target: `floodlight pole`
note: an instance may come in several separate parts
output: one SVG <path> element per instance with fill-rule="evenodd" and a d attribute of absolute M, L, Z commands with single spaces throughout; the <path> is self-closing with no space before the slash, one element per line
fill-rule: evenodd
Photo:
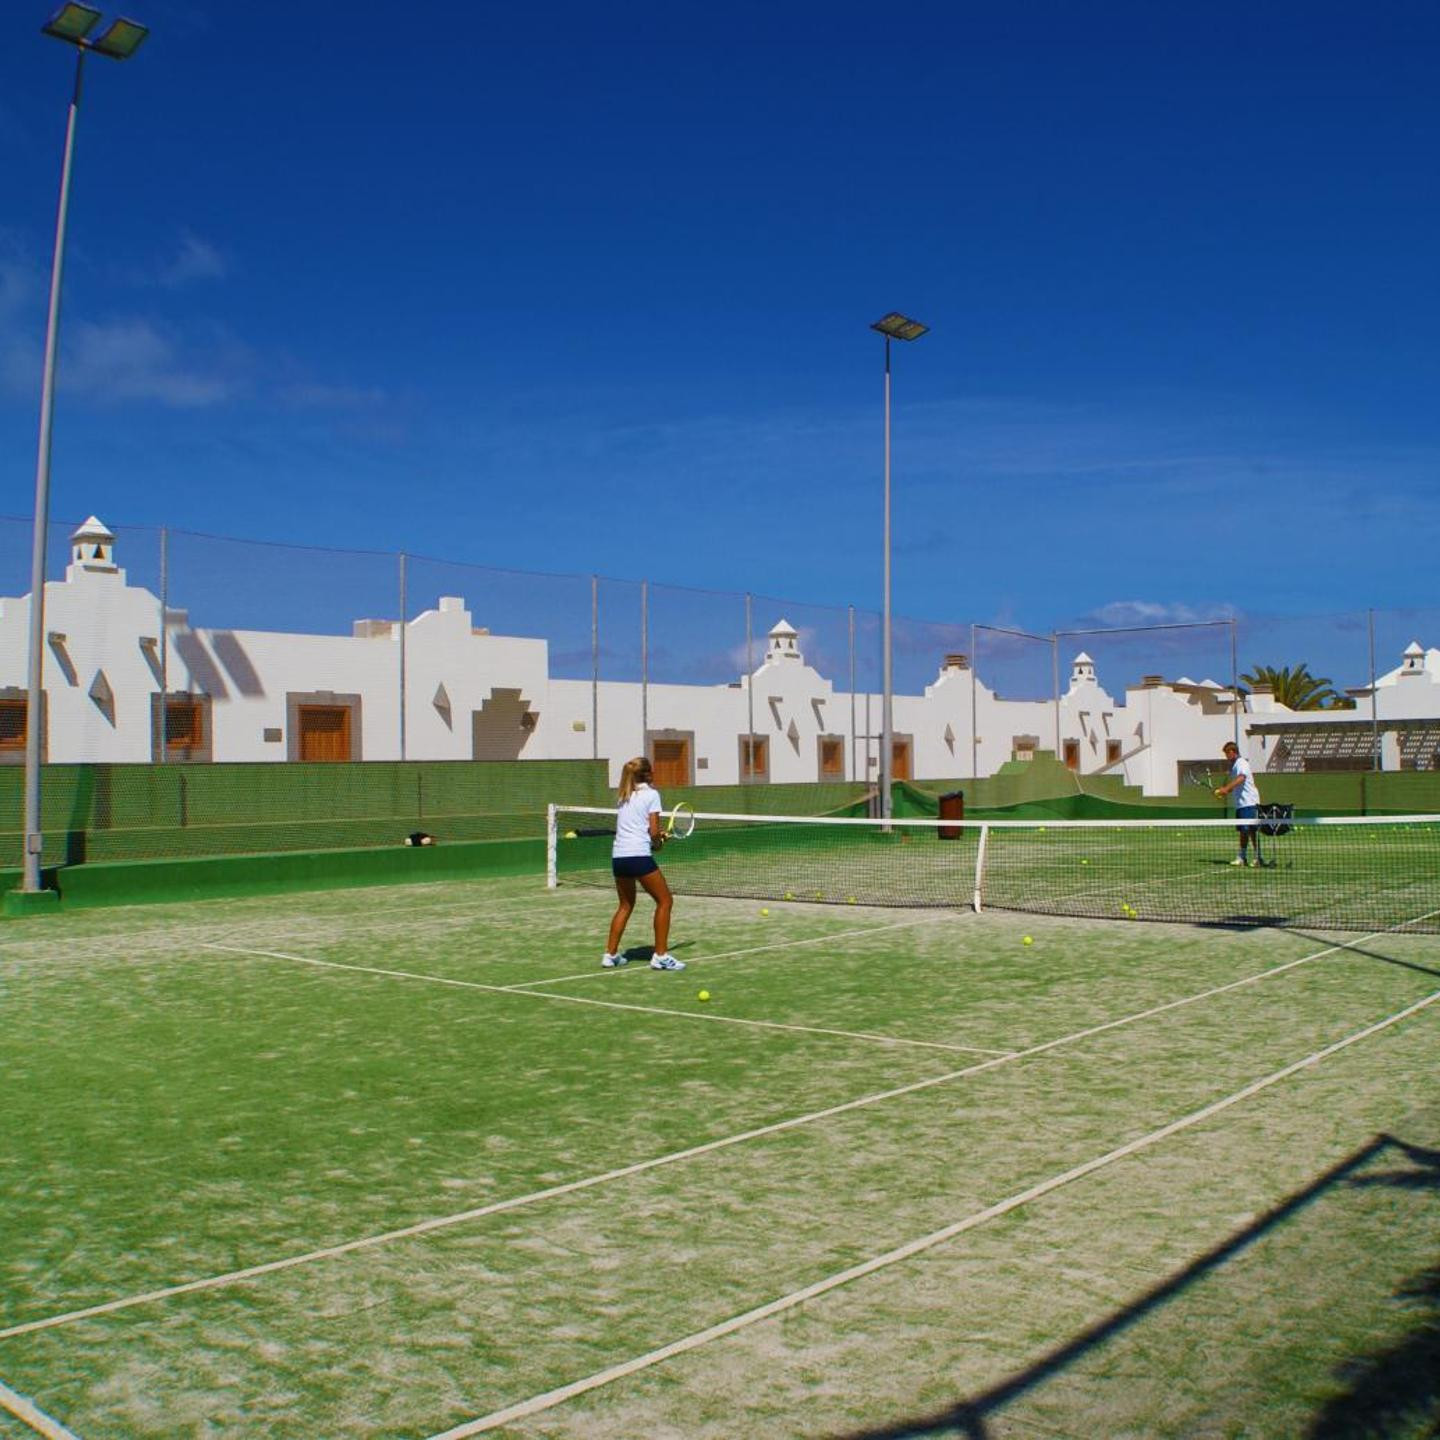
<path fill-rule="evenodd" d="M 893 799 L 891 790 L 893 758 L 892 717 L 893 688 L 892 599 L 891 459 L 891 338 L 887 333 L 884 338 L 885 353 L 884 370 L 883 586 L 882 661 L 882 731 L 878 775 L 880 790 L 880 817 L 888 822 L 893 812 Z"/>
<path fill-rule="evenodd" d="M 76 130 L 82 89 L 85 50 L 78 47 L 73 95 L 68 112 L 51 279 L 44 357 L 33 523 L 28 658 L 23 826 L 25 838 L 22 890 L 35 893 L 41 889 L 41 857 L 42 847 L 40 779 L 43 715 L 44 587 L 45 583 L 54 398 L 60 308 L 69 200 Z"/>
<path fill-rule="evenodd" d="M 124 19 L 115 20 L 93 41 L 89 35 L 102 17 L 97 9 L 68 0 L 41 31 L 76 47 L 75 83 L 68 112 L 56 228 L 44 354 L 33 524 L 26 709 L 26 736 L 23 815 L 24 847 L 22 892 L 40 892 L 43 837 L 41 822 L 41 768 L 44 715 L 43 668 L 45 583 L 53 420 L 63 269 L 74 150 L 86 54 L 93 49 L 113 60 L 129 59 L 148 34 L 146 27 Z"/>
<path fill-rule="evenodd" d="M 882 729 L 878 776 L 880 793 L 880 817 L 888 822 L 893 812 L 893 798 L 891 792 L 893 761 L 893 660 L 891 596 L 892 583 L 891 496 L 891 338 L 913 341 L 925 333 L 928 327 L 898 312 L 891 312 L 870 327 L 885 337 L 884 380 L 884 490 L 883 557 L 882 678 Z"/>

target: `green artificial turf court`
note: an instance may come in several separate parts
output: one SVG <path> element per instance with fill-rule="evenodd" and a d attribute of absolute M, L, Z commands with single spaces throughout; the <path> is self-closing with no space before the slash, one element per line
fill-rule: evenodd
<path fill-rule="evenodd" d="M 10 1437 L 633 1437 L 1341 1435 L 1351 1416 L 1389 1406 L 1383 1435 L 1433 1434 L 1440 1339 L 1440 937 L 1406 928 L 1329 933 L 1296 925 L 1236 927 L 681 896 L 671 945 L 686 972 L 650 972 L 645 899 L 626 938 L 636 961 L 615 973 L 597 967 L 612 899 L 599 889 L 500 879 L 67 913 L 0 928 L 3 1239 L 0 1257 L 0 1436 Z"/>

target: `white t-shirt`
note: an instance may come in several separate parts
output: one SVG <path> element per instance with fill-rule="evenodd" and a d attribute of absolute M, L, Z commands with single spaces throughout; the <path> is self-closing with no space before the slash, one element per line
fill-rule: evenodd
<path fill-rule="evenodd" d="M 1255 806 L 1260 802 L 1259 791 L 1254 779 L 1251 764 L 1242 756 L 1237 756 L 1230 766 L 1230 778 L 1244 777 L 1240 788 L 1232 793 L 1234 802 L 1237 807 Z"/>
<path fill-rule="evenodd" d="M 648 817 L 653 813 L 659 813 L 662 809 L 661 797 L 658 791 L 643 781 L 637 786 L 628 799 L 618 805 L 616 831 L 612 852 L 614 858 L 640 857 L 652 855 Z"/>

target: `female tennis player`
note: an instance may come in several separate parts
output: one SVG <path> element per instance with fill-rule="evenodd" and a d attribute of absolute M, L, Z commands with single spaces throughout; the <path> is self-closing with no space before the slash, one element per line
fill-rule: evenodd
<path fill-rule="evenodd" d="M 651 784 L 653 777 L 650 761 L 641 755 L 624 763 L 618 795 L 616 833 L 612 851 L 612 868 L 619 902 L 610 926 L 606 949 L 601 964 L 608 969 L 628 964 L 628 958 L 620 949 L 621 939 L 635 905 L 638 881 L 655 902 L 653 970 L 683 971 L 685 964 L 668 953 L 668 934 L 674 898 L 653 854 L 665 841 L 660 827 L 661 797 Z"/>

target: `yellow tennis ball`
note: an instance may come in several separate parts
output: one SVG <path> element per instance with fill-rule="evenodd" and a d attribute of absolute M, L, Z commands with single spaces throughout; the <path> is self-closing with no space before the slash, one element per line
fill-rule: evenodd
<path fill-rule="evenodd" d="M 853 905 L 857 903 L 856 897 L 852 895 L 847 897 L 847 904 Z"/>
<path fill-rule="evenodd" d="M 1022 940 L 1022 945 L 1029 946 L 1033 944 L 1033 938 L 1029 935 L 1025 935 Z"/>
<path fill-rule="evenodd" d="M 784 899 L 788 901 L 793 900 L 795 897 L 793 892 L 787 891 L 784 895 Z"/>
<path fill-rule="evenodd" d="M 564 838 L 568 840 L 578 838 L 576 831 L 572 830 L 565 832 Z"/>
<path fill-rule="evenodd" d="M 710 991 L 702 989 L 698 993 L 698 999 L 703 1002 L 710 1000 Z"/>
<path fill-rule="evenodd" d="M 759 912 L 761 916 L 768 916 L 770 912 L 768 908 L 764 908 L 762 907 Z"/>
<path fill-rule="evenodd" d="M 1082 858 L 1080 863 L 1083 865 L 1087 865 L 1090 863 L 1088 859 Z"/>

